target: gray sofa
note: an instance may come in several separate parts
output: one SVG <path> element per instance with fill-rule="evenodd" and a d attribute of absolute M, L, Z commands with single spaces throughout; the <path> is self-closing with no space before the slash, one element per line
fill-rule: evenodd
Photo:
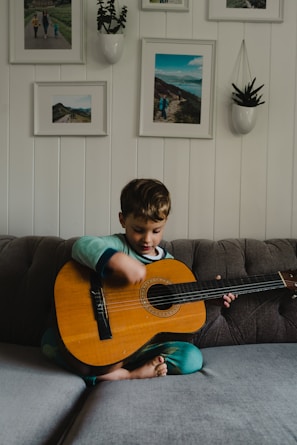
<path fill-rule="evenodd" d="M 39 345 L 41 336 L 48 323 L 53 306 L 53 288 L 56 276 L 62 265 L 69 260 L 74 239 L 64 240 L 58 237 L 20 237 L 0 236 L 0 443 L 7 445 L 73 444 L 88 445 L 98 444 L 147 445 L 154 443 L 177 445 L 216 444 L 273 445 L 297 443 L 296 403 L 297 397 L 296 373 L 297 365 L 297 301 L 287 288 L 243 295 L 228 310 L 222 307 L 221 300 L 206 301 L 207 317 L 205 325 L 196 333 L 193 340 L 202 350 L 204 358 L 203 370 L 197 374 L 133 381 L 105 382 L 88 389 L 83 380 L 48 361 L 41 353 Z M 297 239 L 280 239 L 264 241 L 249 239 L 234 239 L 214 241 L 196 239 L 164 242 L 165 247 L 178 259 L 186 263 L 200 280 L 212 280 L 217 273 L 228 279 L 272 273 L 297 268 Z"/>

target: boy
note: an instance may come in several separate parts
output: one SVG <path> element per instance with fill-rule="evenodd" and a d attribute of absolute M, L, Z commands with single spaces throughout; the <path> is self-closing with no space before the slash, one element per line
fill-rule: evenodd
<path fill-rule="evenodd" d="M 97 271 L 103 278 L 108 276 L 121 278 L 132 284 L 138 283 L 144 280 L 146 276 L 146 269 L 145 265 L 164 258 L 171 258 L 173 257 L 159 246 L 171 207 L 170 195 L 166 187 L 160 181 L 149 179 L 134 179 L 125 186 L 121 194 L 121 210 L 119 214 L 120 223 L 126 233 L 102 237 L 83 237 L 76 241 L 73 246 L 72 255 L 75 260 L 86 266 Z M 170 374 L 187 374 L 201 370 L 203 360 L 200 350 L 191 343 L 177 341 L 164 342 L 143 347 L 126 367 L 119 368 L 107 374 L 95 377 L 95 381 L 108 380 L 116 380 L 150 378 Z M 229 307 L 231 302 L 236 298 L 232 293 L 223 297 L 225 306 Z"/>
<path fill-rule="evenodd" d="M 53 28 L 54 26 L 54 34 L 55 38 L 58 38 L 58 33 L 59 27 L 58 23 L 54 23 Z"/>
<path fill-rule="evenodd" d="M 34 38 L 37 38 L 37 35 L 40 24 L 39 21 L 37 14 L 38 13 L 35 13 L 33 18 L 32 20 L 32 24 L 34 31 Z"/>

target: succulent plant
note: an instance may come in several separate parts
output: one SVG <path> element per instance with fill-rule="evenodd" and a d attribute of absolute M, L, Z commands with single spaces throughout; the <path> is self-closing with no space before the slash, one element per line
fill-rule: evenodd
<path fill-rule="evenodd" d="M 117 14 L 115 4 L 115 0 L 98 0 L 97 3 L 99 6 L 97 14 L 97 30 L 109 34 L 116 34 L 121 31 L 125 28 L 126 19 L 128 10 L 127 6 L 123 6 L 119 14 Z"/>
<path fill-rule="evenodd" d="M 256 80 L 256 78 L 255 78 L 245 86 L 243 90 L 239 89 L 233 82 L 232 85 L 235 90 L 236 91 L 232 93 L 232 98 L 235 103 L 241 106 L 248 107 L 255 107 L 265 103 L 265 101 L 261 101 L 262 97 L 262 95 L 258 95 L 258 93 L 262 88 L 265 85 L 263 84 L 257 88 L 254 89 L 254 85 Z"/>

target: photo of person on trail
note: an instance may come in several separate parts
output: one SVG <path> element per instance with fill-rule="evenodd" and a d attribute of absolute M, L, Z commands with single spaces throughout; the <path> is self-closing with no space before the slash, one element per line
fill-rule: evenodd
<path fill-rule="evenodd" d="M 159 104 L 159 110 L 161 111 L 161 115 L 164 120 L 168 119 L 167 118 L 167 113 L 166 111 L 169 104 L 168 100 L 165 93 L 160 97 Z"/>
<path fill-rule="evenodd" d="M 48 0 L 45 2 L 41 0 L 23 0 L 24 10 L 24 50 L 65 50 L 72 49 L 72 0 Z M 44 8 L 46 2 L 46 10 Z"/>
<path fill-rule="evenodd" d="M 156 122 L 200 124 L 201 116 L 201 104 L 203 73 L 203 56 L 176 54 L 155 54 L 154 100 L 153 121 Z"/>

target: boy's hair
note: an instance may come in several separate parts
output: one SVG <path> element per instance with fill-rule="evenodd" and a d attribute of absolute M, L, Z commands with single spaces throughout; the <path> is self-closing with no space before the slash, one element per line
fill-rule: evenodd
<path fill-rule="evenodd" d="M 171 206 L 171 201 L 169 191 L 162 182 L 154 179 L 134 179 L 127 184 L 122 190 L 120 199 L 121 205 L 121 210 L 124 217 L 127 217 L 130 213 L 135 217 L 140 217 L 146 219 L 146 220 L 161 221 L 167 218 L 170 212 Z"/>

